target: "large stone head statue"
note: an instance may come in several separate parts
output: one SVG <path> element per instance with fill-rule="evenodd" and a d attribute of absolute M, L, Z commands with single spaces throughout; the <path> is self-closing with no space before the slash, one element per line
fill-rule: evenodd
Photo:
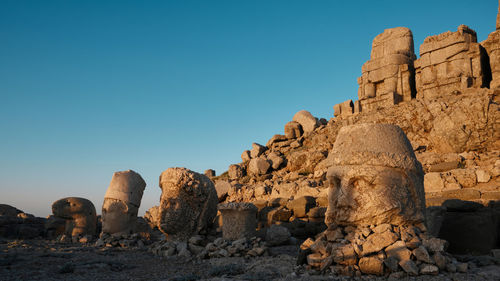
<path fill-rule="evenodd" d="M 424 222 L 424 213 L 425 203 L 423 183 L 423 171 L 421 165 L 416 159 L 411 145 L 403 131 L 395 125 L 383 124 L 360 124 L 341 128 L 333 148 L 329 156 L 332 166 L 328 169 L 327 178 L 329 182 L 329 203 L 325 221 L 327 225 L 335 224 L 344 225 L 375 225 L 385 223 L 398 225 Z"/>
<path fill-rule="evenodd" d="M 114 173 L 110 184 L 106 192 L 102 208 L 102 231 L 111 234 L 127 234 L 133 232 L 136 226 L 137 216 L 138 211 L 146 184 L 142 177 L 137 173 L 131 170 L 128 170 Z"/>
<path fill-rule="evenodd" d="M 52 204 L 52 211 L 55 217 L 61 219 L 65 222 L 64 230 L 64 234 L 74 237 L 77 236 L 92 235 L 96 234 L 97 219 L 96 210 L 92 202 L 84 198 L 74 197 L 66 197 L 68 198 L 63 198 L 56 201 Z"/>
<path fill-rule="evenodd" d="M 160 201 L 158 226 L 161 231 L 173 238 L 181 238 L 188 239 L 191 235 L 200 233 L 200 231 L 205 230 L 212 224 L 216 215 L 218 199 L 214 185 L 210 179 L 204 175 L 197 173 L 185 168 L 170 168 L 161 173 L 159 182 L 162 192 Z"/>

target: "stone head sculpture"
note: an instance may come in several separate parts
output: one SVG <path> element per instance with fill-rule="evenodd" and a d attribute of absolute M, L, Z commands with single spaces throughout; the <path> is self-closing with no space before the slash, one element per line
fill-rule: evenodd
<path fill-rule="evenodd" d="M 423 183 L 423 171 L 421 165 L 416 159 L 411 145 L 405 134 L 398 126 L 386 124 L 360 124 L 341 128 L 329 157 L 331 161 L 327 174 L 329 189 L 329 202 L 325 222 L 328 225 L 336 224 L 341 225 L 375 225 L 385 223 L 390 223 L 395 225 L 412 224 L 424 222 L 424 215 L 425 201 Z"/>
<path fill-rule="evenodd" d="M 68 198 L 63 198 L 56 201 L 52 204 L 52 211 L 55 217 L 65 220 L 64 234 L 74 237 L 88 235 L 96 235 L 97 217 L 95 208 L 92 202 L 84 198 L 74 197 L 66 197 Z"/>
<path fill-rule="evenodd" d="M 192 235 L 197 234 L 204 230 L 213 223 L 217 210 L 218 197 L 213 183 L 208 177 L 185 168 L 169 168 L 163 172 L 160 176 L 159 184 L 162 191 L 160 202 L 158 227 L 163 232 L 171 237 L 178 238 L 188 238 Z"/>
<path fill-rule="evenodd" d="M 102 231 L 106 233 L 115 234 L 127 234 L 133 232 L 136 225 L 138 211 L 146 184 L 145 182 L 139 174 L 131 170 L 128 170 L 114 173 L 110 184 L 106 192 L 102 208 Z"/>

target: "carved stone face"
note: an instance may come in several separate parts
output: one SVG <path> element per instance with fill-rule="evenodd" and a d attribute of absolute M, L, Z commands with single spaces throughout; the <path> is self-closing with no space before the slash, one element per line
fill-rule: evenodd
<path fill-rule="evenodd" d="M 349 225 L 375 225 L 385 223 L 389 223 L 398 225 L 424 222 L 424 214 L 423 209 L 425 205 L 423 186 L 423 173 L 420 165 L 414 155 L 408 140 L 399 127 L 393 125 L 371 124 L 362 124 L 342 128 L 340 131 L 331 153 L 332 166 L 328 169 L 327 178 L 329 182 L 329 203 L 325 222 L 328 226 L 332 224 Z"/>
<path fill-rule="evenodd" d="M 136 226 L 138 209 L 139 209 L 142 197 L 146 184 L 140 175 L 131 170 L 114 173 L 110 184 L 106 192 L 102 208 L 102 231 L 106 233 L 115 234 L 128 234 L 134 231 Z"/>
<path fill-rule="evenodd" d="M 102 211 L 102 231 L 106 233 L 116 234 L 117 233 L 128 234 L 134 229 L 137 218 L 137 214 L 138 208 L 131 205 L 118 200 L 106 198 L 103 204 Z"/>
<path fill-rule="evenodd" d="M 356 165 L 350 165 L 348 166 L 332 166 L 328 173 L 328 178 L 330 182 L 329 191 L 329 197 L 332 212 L 329 212 L 327 218 L 327 224 L 335 223 L 343 225 L 364 225 L 388 223 L 399 224 L 410 221 L 415 221 L 423 219 L 414 201 L 415 195 L 410 191 L 415 189 L 412 181 L 404 170 L 396 168 Z"/>

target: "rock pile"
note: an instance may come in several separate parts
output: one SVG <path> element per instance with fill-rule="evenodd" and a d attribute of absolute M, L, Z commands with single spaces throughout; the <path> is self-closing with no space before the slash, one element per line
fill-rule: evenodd
<path fill-rule="evenodd" d="M 22 211 L 12 206 L 5 204 L 0 204 L 0 237 L 14 238 L 27 239 L 33 238 L 40 237 L 45 235 L 45 225 L 46 219 L 34 217 L 33 215 L 25 213 Z"/>
<path fill-rule="evenodd" d="M 128 234 L 112 235 L 108 233 L 102 233 L 95 243 L 95 247 L 114 247 L 123 248 L 140 249 L 144 249 L 146 245 L 150 244 L 151 242 L 149 237 L 138 233 Z"/>
<path fill-rule="evenodd" d="M 190 257 L 194 257 L 202 259 L 210 258 L 233 257 L 253 257 L 265 255 L 267 254 L 267 247 L 261 239 L 256 237 L 248 238 L 243 238 L 232 241 L 221 238 L 217 238 L 210 242 L 203 236 L 198 235 L 190 238 L 188 242 L 167 240 L 156 242 L 149 246 L 149 251 L 156 255 L 166 257 L 171 256 Z"/>
<path fill-rule="evenodd" d="M 299 263 L 307 262 L 311 267 L 337 274 L 350 275 L 370 274 L 382 276 L 402 277 L 408 275 L 417 275 L 424 274 L 437 275 L 440 271 L 457 272 L 466 272 L 469 264 L 459 262 L 452 256 L 445 252 L 448 244 L 445 240 L 434 238 L 427 234 L 426 230 L 413 226 L 400 226 L 388 224 L 381 224 L 376 226 L 333 226 L 317 236 L 316 240 L 308 239 L 301 246 L 301 251 L 299 255 Z"/>

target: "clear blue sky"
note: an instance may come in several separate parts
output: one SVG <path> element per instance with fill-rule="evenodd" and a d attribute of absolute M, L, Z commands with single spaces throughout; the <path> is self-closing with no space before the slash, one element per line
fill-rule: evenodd
<path fill-rule="evenodd" d="M 300 109 L 307 109 L 317 117 L 332 118 L 334 104 L 357 97 L 357 78 L 361 73 L 361 66 L 369 58 L 372 39 L 386 28 L 405 26 L 413 30 L 416 52 L 425 37 L 456 29 L 458 25 L 465 24 L 476 30 L 480 42 L 495 28 L 498 1 L 304 1 L 67 1 L 2 1 L 0 7 L 0 202 L 13 205 L 27 212 L 42 216 L 48 215 L 53 201 L 66 196 L 80 196 L 92 200 L 99 214 L 104 194 L 114 171 L 132 169 L 140 173 L 147 182 L 140 213 L 158 203 L 161 191 L 157 184 L 160 173 L 169 167 L 182 166 L 200 172 L 212 167 L 220 175 L 230 164 L 239 162 L 241 151 L 250 148 L 252 142 L 265 143 L 272 135 L 283 132 L 283 127 Z"/>

